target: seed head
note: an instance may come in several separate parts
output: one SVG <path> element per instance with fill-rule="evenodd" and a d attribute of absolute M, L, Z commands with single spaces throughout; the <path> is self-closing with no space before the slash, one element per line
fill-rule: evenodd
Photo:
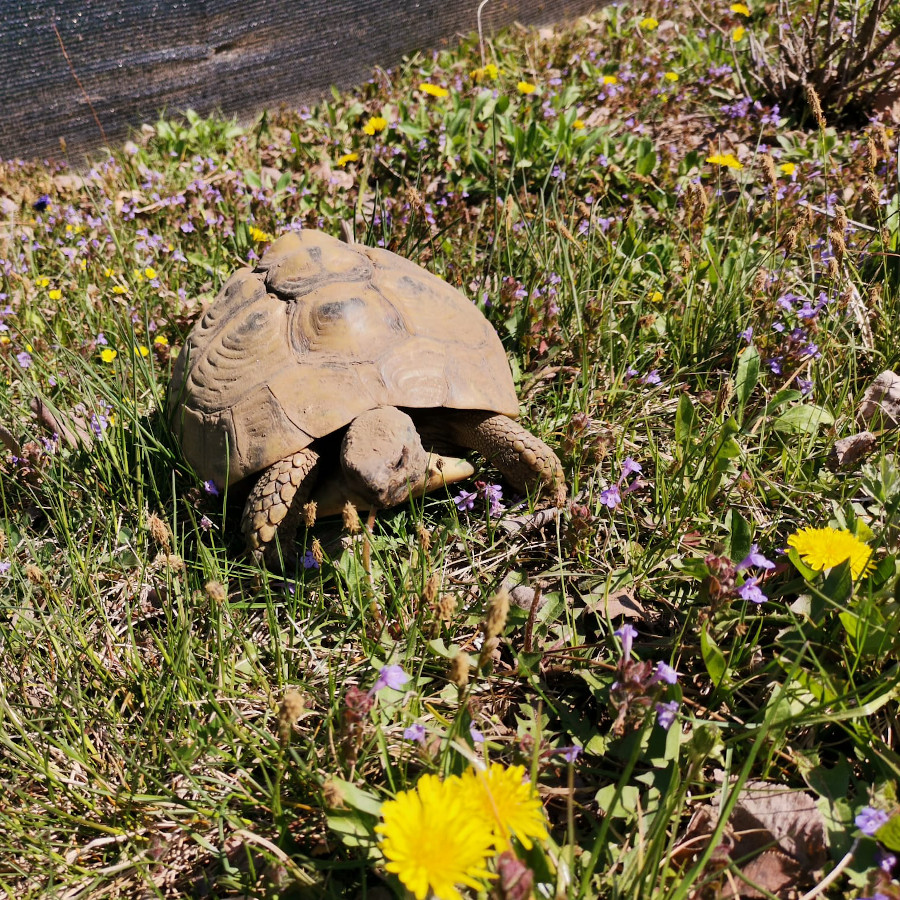
<path fill-rule="evenodd" d="M 32 584 L 39 585 L 43 584 L 46 579 L 43 570 L 38 566 L 32 563 L 29 563 L 25 566 L 24 571 L 26 577 Z"/>
<path fill-rule="evenodd" d="M 692 253 L 690 247 L 686 245 L 681 245 L 679 252 L 679 260 L 682 267 L 685 271 L 689 269 L 692 263 Z"/>
<path fill-rule="evenodd" d="M 346 531 L 351 534 L 355 534 L 359 532 L 361 527 L 359 515 L 357 510 L 353 503 L 347 500 L 342 509 L 342 514 L 343 524 Z"/>
<path fill-rule="evenodd" d="M 463 689 L 467 686 L 469 679 L 469 674 L 471 663 L 469 655 L 464 650 L 459 649 L 457 653 L 451 660 L 449 676 L 451 682 L 461 689 Z"/>
<path fill-rule="evenodd" d="M 879 205 L 879 192 L 874 182 L 871 178 L 866 181 L 863 190 L 863 194 L 865 198 L 871 206 L 876 207 Z"/>
<path fill-rule="evenodd" d="M 784 237 L 783 242 L 786 254 L 790 254 L 794 249 L 796 245 L 799 231 L 798 227 L 795 225 L 788 230 Z"/>
<path fill-rule="evenodd" d="M 420 547 L 426 553 L 430 550 L 432 542 L 432 536 L 430 531 L 425 527 L 423 523 L 419 522 L 416 527 L 416 532 Z"/>
<path fill-rule="evenodd" d="M 835 210 L 835 227 L 842 235 L 845 233 L 849 223 L 845 208 L 841 205 L 836 205 Z"/>
<path fill-rule="evenodd" d="M 770 153 L 768 152 L 761 157 L 761 164 L 769 184 L 774 188 L 777 186 L 777 174 L 774 160 Z"/>
<path fill-rule="evenodd" d="M 344 793 L 340 786 L 332 779 L 328 779 L 323 785 L 322 790 L 326 807 L 333 809 L 343 808 L 345 805 L 345 800 Z"/>
<path fill-rule="evenodd" d="M 445 592 L 440 595 L 435 608 L 435 611 L 438 619 L 442 622 L 450 623 L 457 608 L 457 600 L 454 594 Z"/>
<path fill-rule="evenodd" d="M 874 172 L 876 166 L 878 161 L 878 149 L 872 135 L 868 133 L 866 143 L 866 167 L 870 172 Z"/>
<path fill-rule="evenodd" d="M 836 229 L 829 232 L 829 238 L 834 256 L 839 266 L 843 260 L 846 249 L 846 245 L 842 231 Z"/>
<path fill-rule="evenodd" d="M 152 538 L 157 545 L 167 550 L 170 548 L 172 536 L 171 532 L 167 524 L 155 513 L 150 513 L 147 518 L 147 526 Z"/>
<path fill-rule="evenodd" d="M 829 276 L 834 280 L 838 279 L 840 272 L 840 267 L 836 256 L 829 259 L 828 264 L 829 272 Z"/>
<path fill-rule="evenodd" d="M 765 287 L 767 277 L 765 270 L 760 269 L 755 273 L 752 289 L 753 293 L 758 294 L 762 293 Z"/>
<path fill-rule="evenodd" d="M 484 626 L 484 631 L 486 640 L 499 636 L 504 630 L 509 612 L 510 602 L 509 592 L 504 588 L 502 588 L 489 599 Z"/>
<path fill-rule="evenodd" d="M 204 590 L 209 600 L 219 604 L 224 603 L 227 598 L 227 592 L 226 588 L 221 582 L 214 580 L 209 580 L 204 586 Z"/>
<path fill-rule="evenodd" d="M 807 102 L 818 127 L 823 131 L 826 127 L 826 122 L 823 113 L 819 97 L 815 89 L 812 85 L 806 85 L 806 96 Z"/>
<path fill-rule="evenodd" d="M 324 559 L 324 553 L 322 545 L 318 538 L 314 538 L 311 547 L 310 551 L 315 562 L 320 566 Z"/>
<path fill-rule="evenodd" d="M 284 745 L 289 740 L 292 728 L 304 710 L 305 704 L 302 694 L 295 690 L 289 690 L 285 694 L 278 708 L 278 723 L 279 737 Z"/>
<path fill-rule="evenodd" d="M 875 133 L 880 149 L 885 158 L 890 157 L 890 143 L 886 127 L 879 123 L 875 128 Z"/>
<path fill-rule="evenodd" d="M 437 597 L 440 584 L 440 578 L 436 573 L 432 573 L 427 580 L 422 595 L 423 601 L 430 606 L 434 603 Z"/>
<path fill-rule="evenodd" d="M 317 505 L 316 501 L 309 501 L 303 505 L 303 509 L 304 523 L 307 529 L 312 528 L 315 524 L 317 517 Z"/>

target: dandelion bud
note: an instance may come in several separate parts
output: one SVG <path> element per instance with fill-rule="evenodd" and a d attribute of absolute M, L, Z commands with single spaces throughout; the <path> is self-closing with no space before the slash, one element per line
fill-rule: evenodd
<path fill-rule="evenodd" d="M 304 710 L 305 705 L 303 697 L 298 691 L 292 690 L 286 692 L 278 708 L 278 731 L 282 743 L 286 744 L 289 740 L 292 728 Z"/>
<path fill-rule="evenodd" d="M 774 160 L 770 153 L 767 153 L 762 156 L 761 161 L 762 167 L 769 183 L 774 189 L 777 185 L 777 174 Z"/>
<path fill-rule="evenodd" d="M 464 650 L 459 649 L 457 653 L 451 660 L 449 676 L 451 682 L 461 689 L 463 689 L 467 686 L 469 679 L 469 674 L 471 663 L 469 655 Z"/>
<path fill-rule="evenodd" d="M 210 580 L 204 586 L 204 590 L 207 597 L 210 601 L 220 604 L 225 602 L 227 598 L 227 592 L 225 587 L 220 581 Z"/>
<path fill-rule="evenodd" d="M 359 516 L 356 508 L 353 503 L 347 500 L 342 509 L 342 514 L 343 524 L 346 531 L 351 534 L 355 534 L 359 532 L 361 527 Z"/>
<path fill-rule="evenodd" d="M 870 171 L 874 172 L 876 166 L 878 161 L 878 151 L 874 140 L 871 134 L 867 135 L 866 148 L 866 166 Z"/>
<path fill-rule="evenodd" d="M 845 233 L 848 226 L 848 220 L 845 208 L 840 205 L 836 205 L 835 210 L 835 229 L 843 235 Z"/>
<path fill-rule="evenodd" d="M 320 566 L 324 559 L 324 552 L 321 543 L 318 538 L 314 538 L 310 551 L 315 562 Z"/>
<path fill-rule="evenodd" d="M 509 593 L 505 588 L 501 588 L 489 601 L 484 626 L 485 638 L 489 640 L 501 634 L 505 627 L 509 611 L 510 602 Z"/>
<path fill-rule="evenodd" d="M 308 529 L 314 527 L 317 517 L 317 505 L 316 501 L 308 501 L 303 507 L 304 524 Z"/>
<path fill-rule="evenodd" d="M 147 526 L 152 538 L 157 545 L 169 550 L 172 536 L 168 526 L 156 513 L 150 513 L 147 519 Z"/>
<path fill-rule="evenodd" d="M 806 96 L 807 102 L 818 127 L 822 130 L 826 129 L 826 124 L 819 97 L 815 89 L 812 85 L 806 85 Z"/>

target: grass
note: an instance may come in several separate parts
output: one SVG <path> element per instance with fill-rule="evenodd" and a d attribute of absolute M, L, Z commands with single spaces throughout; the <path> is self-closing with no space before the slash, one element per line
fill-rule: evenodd
<path fill-rule="evenodd" d="M 749 49 L 734 29 L 775 29 L 764 16 L 660 4 L 652 9 L 613 5 L 567 30 L 503 33 L 486 47 L 486 69 L 476 42 L 405 64 L 308 111 L 272 110 L 248 128 L 195 115 L 160 121 L 77 172 L 62 163 L 0 162 L 0 421 L 8 451 L 0 463 L 0 889 L 12 896 L 403 896 L 397 876 L 386 874 L 376 829 L 382 802 L 414 787 L 423 772 L 450 778 L 481 757 L 526 768 L 543 803 L 549 834 L 521 855 L 541 897 L 710 898 L 755 880 L 771 895 L 900 896 L 879 848 L 900 849 L 892 821 L 873 838 L 855 819 L 867 807 L 894 814 L 900 765 L 896 747 L 900 472 L 894 431 L 879 432 L 872 455 L 843 470 L 826 465 L 833 441 L 857 431 L 856 404 L 875 375 L 898 364 L 900 307 L 897 136 L 883 125 L 803 130 L 747 91 Z M 385 246 L 445 277 L 483 308 L 507 347 L 527 425 L 560 451 L 572 499 L 557 517 L 506 491 L 504 514 L 492 517 L 480 497 L 469 511 L 438 494 L 379 516 L 371 534 L 353 541 L 337 522 L 316 526 L 322 562 L 286 577 L 258 570 L 240 556 L 239 501 L 211 495 L 183 462 L 162 415 L 171 362 L 192 324 L 235 268 L 258 258 L 273 234 L 308 226 L 337 233 L 339 220 L 353 221 L 359 241 Z M 786 541 L 806 526 L 849 531 L 872 551 L 873 567 L 854 579 L 846 563 L 811 569 Z M 407 682 L 371 691 L 387 665 L 403 667 Z M 777 798 L 775 814 L 752 806 L 761 784 Z M 776 566 L 736 568 L 754 546 Z M 767 836 L 748 849 L 746 815 Z M 502 590 L 518 598 L 503 616 Z M 814 832 L 803 852 L 790 839 Z"/>

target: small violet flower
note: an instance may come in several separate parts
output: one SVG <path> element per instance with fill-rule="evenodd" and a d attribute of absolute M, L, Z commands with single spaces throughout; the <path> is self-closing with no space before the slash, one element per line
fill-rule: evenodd
<path fill-rule="evenodd" d="M 621 495 L 618 485 L 614 485 L 601 492 L 600 503 L 611 509 L 615 509 L 621 502 Z"/>
<path fill-rule="evenodd" d="M 679 674 L 675 669 L 663 661 L 658 661 L 656 669 L 652 681 L 660 681 L 673 686 L 678 680 Z"/>
<path fill-rule="evenodd" d="M 426 735 L 426 731 L 423 725 L 419 723 L 415 723 L 404 730 L 403 735 L 404 739 L 424 744 Z"/>
<path fill-rule="evenodd" d="M 220 496 L 220 491 L 212 480 L 208 480 L 203 482 L 203 488 L 206 493 L 212 496 Z"/>
<path fill-rule="evenodd" d="M 320 569 L 320 564 L 311 550 L 307 550 L 301 562 L 304 569 Z"/>
<path fill-rule="evenodd" d="M 743 599 L 758 604 L 762 604 L 768 599 L 758 586 L 758 577 L 753 577 L 744 582 L 738 589 L 738 595 Z"/>
<path fill-rule="evenodd" d="M 386 687 L 396 690 L 401 690 L 404 684 L 409 681 L 409 677 L 399 665 L 393 664 L 382 667 L 376 680 L 369 693 L 371 695 L 380 691 Z"/>
<path fill-rule="evenodd" d="M 678 712 L 679 706 L 678 701 L 670 701 L 656 704 L 657 720 L 658 724 L 663 728 L 668 730 L 675 720 Z"/>
<path fill-rule="evenodd" d="M 736 571 L 741 571 L 750 567 L 755 567 L 762 568 L 767 570 L 775 568 L 775 563 L 771 561 L 758 552 L 758 544 L 752 544 L 748 555 L 740 562 L 736 565 Z"/>
<path fill-rule="evenodd" d="M 855 824 L 866 836 L 874 836 L 877 831 L 890 820 L 889 814 L 882 810 L 873 807 L 865 806 L 855 818 Z"/>
<path fill-rule="evenodd" d="M 614 636 L 619 637 L 622 643 L 623 659 L 630 657 L 634 638 L 637 636 L 638 632 L 631 624 L 625 623 L 620 628 L 613 632 Z"/>
<path fill-rule="evenodd" d="M 556 752 L 560 754 L 565 762 L 571 764 L 575 762 L 583 750 L 582 746 L 574 745 L 567 747 L 557 748 Z"/>
<path fill-rule="evenodd" d="M 458 495 L 453 498 L 455 505 L 459 511 L 470 510 L 474 509 L 474 502 L 477 497 L 477 493 L 468 491 L 461 489 Z"/>
<path fill-rule="evenodd" d="M 470 723 L 469 730 L 472 741 L 477 744 L 483 743 L 485 739 L 483 733 L 477 729 L 474 723 Z"/>

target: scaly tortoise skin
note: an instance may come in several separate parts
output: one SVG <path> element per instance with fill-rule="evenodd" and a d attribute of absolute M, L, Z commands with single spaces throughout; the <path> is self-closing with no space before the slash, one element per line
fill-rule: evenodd
<path fill-rule="evenodd" d="M 191 332 L 175 364 L 168 400 L 169 419 L 186 458 L 202 478 L 212 480 L 220 489 L 259 474 L 245 507 L 242 526 L 249 550 L 258 560 L 277 560 L 276 534 L 284 555 L 288 557 L 305 503 L 312 497 L 316 479 L 339 461 L 353 495 L 369 506 L 385 507 L 401 503 L 426 482 L 429 458 L 424 446 L 474 449 L 491 461 L 517 490 L 550 488 L 559 503 L 566 496 L 562 468 L 553 450 L 515 422 L 519 407 L 505 352 L 489 322 L 466 297 L 426 270 L 386 250 L 344 243 L 318 231 L 285 234 L 272 244 L 256 268 L 237 270 Z"/>

